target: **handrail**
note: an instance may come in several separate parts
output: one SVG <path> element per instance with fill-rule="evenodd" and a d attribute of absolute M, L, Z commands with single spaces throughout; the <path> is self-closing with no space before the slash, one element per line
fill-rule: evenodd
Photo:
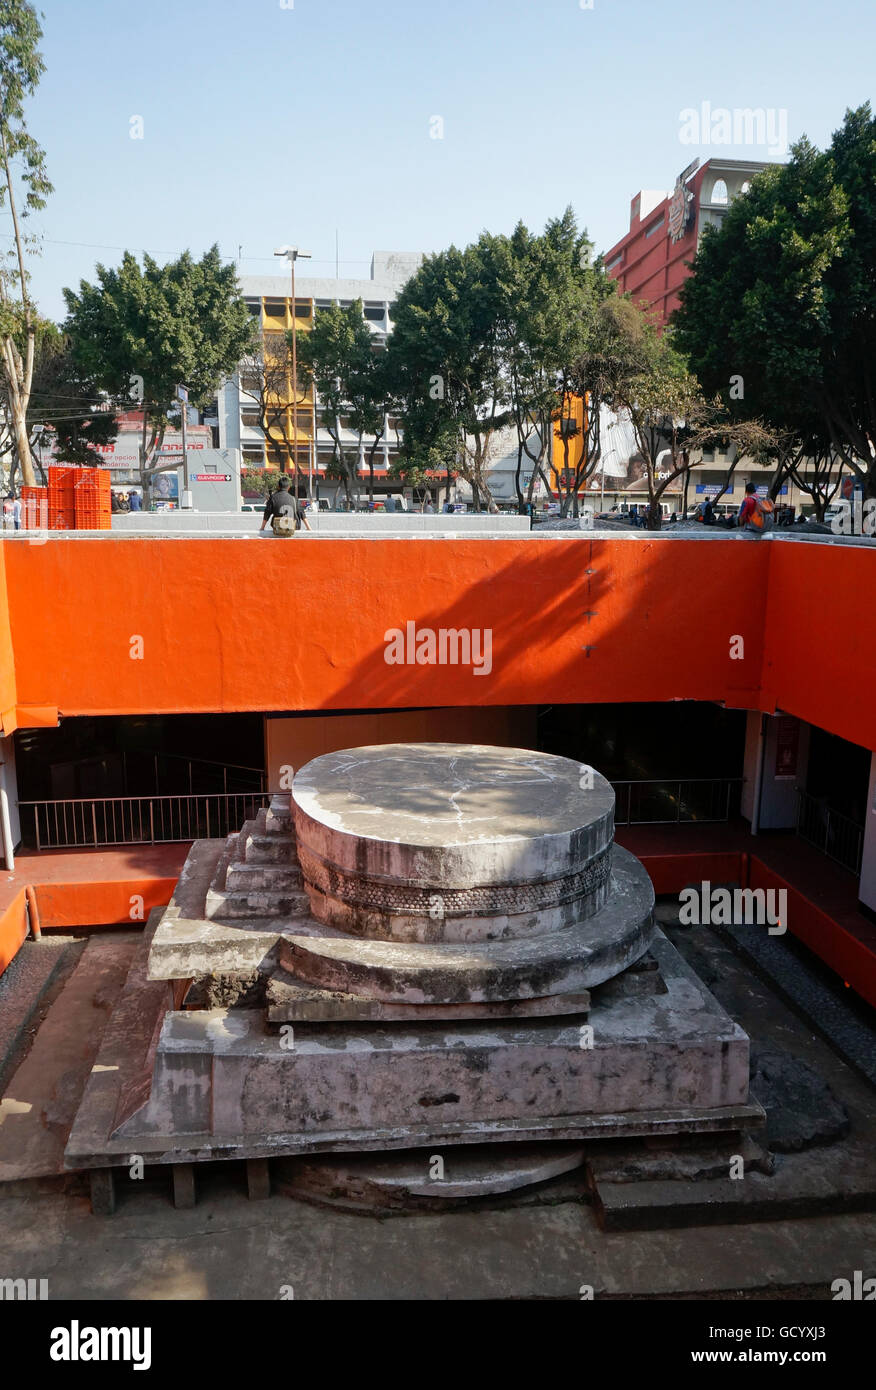
<path fill-rule="evenodd" d="M 655 779 L 626 779 L 612 780 L 611 785 L 616 794 L 615 821 L 617 825 L 691 823 L 713 823 L 726 822 L 730 816 L 732 790 L 745 780 L 741 777 L 701 778 L 672 777 Z M 696 789 L 709 787 L 712 791 L 704 798 L 699 797 Z M 651 790 L 650 801 L 658 804 L 649 810 L 647 793 Z M 634 815 L 634 793 L 637 795 Z M 637 793 L 646 793 L 644 798 Z"/>
<path fill-rule="evenodd" d="M 234 792 L 207 792 L 23 801 L 18 804 L 23 812 L 31 811 L 35 846 L 38 851 L 48 848 L 94 848 L 119 844 L 180 843 L 202 838 L 223 837 L 238 831 L 245 820 L 252 818 L 257 809 L 270 805 L 270 794 L 262 788 Z"/>
<path fill-rule="evenodd" d="M 801 787 L 798 791 L 798 803 L 796 823 L 797 834 L 842 867 L 855 874 L 860 872 L 863 855 L 865 827 L 842 813 L 835 811 L 822 799 L 814 796 Z"/>

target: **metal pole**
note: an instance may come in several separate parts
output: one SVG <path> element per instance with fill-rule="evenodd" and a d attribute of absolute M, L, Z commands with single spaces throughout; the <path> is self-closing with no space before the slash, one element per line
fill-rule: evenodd
<path fill-rule="evenodd" d="M 297 396 L 298 392 L 297 373 L 297 324 L 295 278 L 295 252 L 290 256 L 292 292 L 292 335 L 293 369 L 292 374 L 293 450 L 295 473 L 295 488 L 296 504 L 299 499 L 299 480 L 297 446 Z"/>
<path fill-rule="evenodd" d="M 188 399 L 181 401 L 181 430 L 183 473 L 183 494 L 182 507 L 191 508 L 192 503 L 190 492 L 189 467 L 187 453 L 186 420 Z"/>

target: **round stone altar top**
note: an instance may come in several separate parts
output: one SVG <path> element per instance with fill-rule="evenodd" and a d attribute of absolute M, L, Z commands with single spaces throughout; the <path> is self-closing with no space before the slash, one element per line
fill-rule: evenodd
<path fill-rule="evenodd" d="M 549 892 L 453 899 L 455 904 L 491 912 L 500 899 L 512 913 L 585 895 L 593 911 L 606 892 L 613 835 L 614 794 L 607 781 L 591 769 L 569 759 L 523 749 L 452 743 L 414 743 L 370 746 L 334 752 L 314 759 L 295 775 L 291 799 L 299 858 L 306 886 L 332 900 L 369 902 L 388 912 L 394 903 L 414 911 L 419 901 L 412 888 L 469 891 L 491 886 L 554 885 Z M 325 914 L 321 898 L 313 906 L 314 915 Z"/>
<path fill-rule="evenodd" d="M 605 815 L 615 805 L 611 785 L 597 773 L 574 760 L 524 749 L 452 743 L 414 743 L 368 746 L 335 752 L 316 758 L 299 771 L 294 780 L 293 800 L 306 814 L 331 829 L 361 837 L 416 846 L 448 846 L 559 835 L 564 836 Z"/>

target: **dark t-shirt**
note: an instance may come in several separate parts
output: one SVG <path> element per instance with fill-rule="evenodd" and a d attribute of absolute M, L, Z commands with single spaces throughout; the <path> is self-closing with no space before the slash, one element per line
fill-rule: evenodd
<path fill-rule="evenodd" d="M 297 504 L 294 495 L 287 489 L 274 491 L 267 499 L 263 519 L 268 522 L 272 517 L 286 515 L 296 517 L 296 529 L 300 529 L 305 512 L 300 500 Z"/>

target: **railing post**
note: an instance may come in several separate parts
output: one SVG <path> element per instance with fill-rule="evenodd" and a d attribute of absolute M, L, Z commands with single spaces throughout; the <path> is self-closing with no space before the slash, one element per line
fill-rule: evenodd
<path fill-rule="evenodd" d="M 150 843 L 155 844 L 154 829 L 154 803 L 150 799 L 149 804 L 150 839 Z"/>
<path fill-rule="evenodd" d="M 98 839 L 96 817 L 96 803 L 92 801 L 91 810 L 92 808 L 92 821 L 94 845 L 98 846 Z"/>
<path fill-rule="evenodd" d="M 35 823 L 36 843 L 37 851 L 41 852 L 41 847 L 39 829 L 39 807 L 38 804 L 35 808 Z"/>

